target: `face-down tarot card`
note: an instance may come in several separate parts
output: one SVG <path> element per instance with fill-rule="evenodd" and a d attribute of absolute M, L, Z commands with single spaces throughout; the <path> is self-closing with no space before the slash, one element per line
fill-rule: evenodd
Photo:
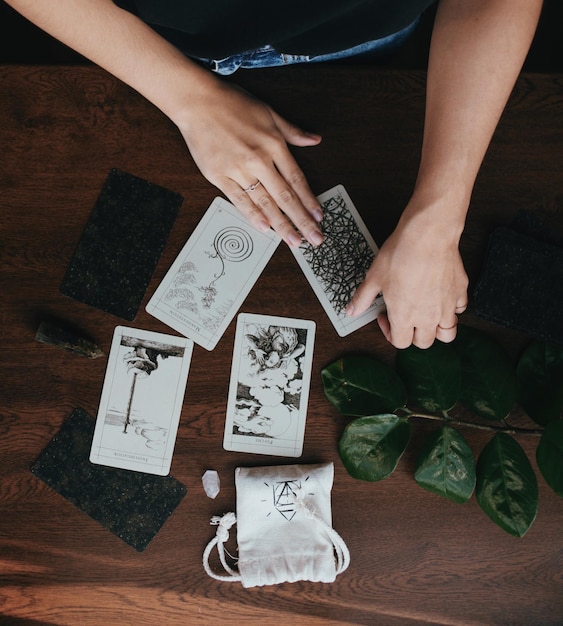
<path fill-rule="evenodd" d="M 357 288 L 363 281 L 368 270 L 378 251 L 378 247 L 343 186 L 339 185 L 317 197 L 323 208 L 324 216 L 321 226 L 326 239 L 319 247 L 314 247 L 305 240 L 298 248 L 290 248 L 293 254 L 339 335 L 343 337 L 373 321 L 385 307 L 382 296 L 377 297 L 367 311 L 356 317 L 348 317 L 345 313 L 345 308 Z"/>
<path fill-rule="evenodd" d="M 223 446 L 226 450 L 293 457 L 299 457 L 302 453 L 313 356 L 315 325 L 314 321 L 242 313 L 238 315 L 232 366 Z"/>
<path fill-rule="evenodd" d="M 262 233 L 254 229 L 234 206 L 221 198 L 216 198 L 210 206 L 149 302 L 146 309 L 153 316 L 208 350 L 213 349 L 236 314 L 282 239 L 272 230 Z"/>
<path fill-rule="evenodd" d="M 119 326 L 115 329 L 109 356 L 93 438 L 90 457 L 92 463 L 153 474 L 168 475 L 170 468 L 185 391 L 194 342 L 184 337 L 179 337 L 126 327 Z"/>

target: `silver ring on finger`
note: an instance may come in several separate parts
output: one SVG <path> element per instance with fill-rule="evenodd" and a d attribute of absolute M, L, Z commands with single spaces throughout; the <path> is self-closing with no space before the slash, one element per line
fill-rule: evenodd
<path fill-rule="evenodd" d="M 439 324 L 437 325 L 437 329 L 444 331 L 448 331 L 452 330 L 456 328 L 458 324 L 458 320 L 456 315 L 455 323 L 451 326 L 448 327 L 444 327 Z"/>
<path fill-rule="evenodd" d="M 438 324 L 437 328 L 444 331 L 454 330 L 452 329 L 456 328 L 457 324 L 454 325 L 450 327 L 443 327 L 439 325 Z"/>
<path fill-rule="evenodd" d="M 262 183 L 259 181 L 255 182 L 257 183 L 252 184 L 248 187 L 243 189 L 244 192 L 249 193 L 253 191 L 259 187 Z"/>

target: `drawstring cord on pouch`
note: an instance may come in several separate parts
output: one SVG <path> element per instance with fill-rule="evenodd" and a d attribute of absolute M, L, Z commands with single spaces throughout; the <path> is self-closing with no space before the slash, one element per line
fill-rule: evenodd
<path fill-rule="evenodd" d="M 208 544 L 203 555 L 203 565 L 206 572 L 210 577 L 220 581 L 241 581 L 241 575 L 230 567 L 226 559 L 224 544 L 229 540 L 229 531 L 237 521 L 235 513 L 230 512 L 221 516 L 213 516 L 209 524 L 218 526 L 215 536 Z M 307 518 L 316 522 L 324 531 L 332 542 L 336 556 L 336 574 L 340 574 L 348 568 L 350 561 L 350 555 L 349 550 L 341 536 L 319 516 L 314 508 L 305 498 L 304 492 L 300 490 L 295 501 L 296 506 Z M 213 572 L 209 564 L 209 559 L 212 549 L 217 546 L 220 561 L 227 575 L 221 575 Z"/>
<path fill-rule="evenodd" d="M 211 518 L 210 524 L 218 526 L 215 537 L 210 541 L 205 550 L 203 556 L 203 565 L 206 572 L 209 576 L 217 580 L 224 581 L 241 581 L 241 576 L 230 567 L 226 560 L 224 544 L 228 541 L 230 528 L 236 523 L 236 515 L 232 511 L 221 516 L 215 516 Z M 228 575 L 219 575 L 214 573 L 211 569 L 209 563 L 209 557 L 211 552 L 215 545 L 217 545 L 220 561 Z"/>
<path fill-rule="evenodd" d="M 336 555 L 336 574 L 338 575 L 347 569 L 350 563 L 350 556 L 349 549 L 340 535 L 328 524 L 319 516 L 313 506 L 306 501 L 303 490 L 299 490 L 297 494 L 296 503 L 297 508 L 303 512 L 306 517 L 315 521 L 320 525 L 327 534 L 333 544 Z"/>

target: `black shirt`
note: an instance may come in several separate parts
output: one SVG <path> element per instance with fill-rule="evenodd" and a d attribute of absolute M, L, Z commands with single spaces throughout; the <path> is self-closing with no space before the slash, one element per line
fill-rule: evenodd
<path fill-rule="evenodd" d="M 188 55 L 218 59 L 269 44 L 280 52 L 291 54 L 317 55 L 341 50 L 395 33 L 413 22 L 434 0 L 285 0 L 273 2 L 266 0 L 115 0 L 118 5 L 137 15 L 164 37 Z"/>

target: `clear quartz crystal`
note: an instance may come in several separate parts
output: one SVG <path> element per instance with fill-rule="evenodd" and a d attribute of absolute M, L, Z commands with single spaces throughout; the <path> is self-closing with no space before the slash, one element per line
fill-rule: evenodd
<path fill-rule="evenodd" d="M 206 495 L 210 498 L 214 499 L 219 494 L 220 488 L 220 480 L 217 471 L 213 470 L 206 470 L 202 477 L 202 482 Z"/>

